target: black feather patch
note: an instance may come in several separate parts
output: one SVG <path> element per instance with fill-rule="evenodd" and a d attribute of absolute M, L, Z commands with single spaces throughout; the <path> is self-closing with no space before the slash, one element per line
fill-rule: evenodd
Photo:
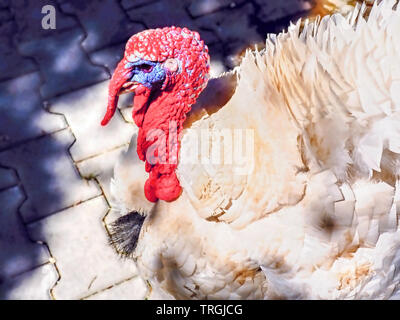
<path fill-rule="evenodd" d="M 109 231 L 110 231 L 109 238 L 110 244 L 114 246 L 119 253 L 124 256 L 131 256 L 135 249 L 136 248 L 140 232 L 145 219 L 145 217 L 141 214 L 136 211 L 133 211 L 128 214 L 119 218 L 111 224 Z"/>

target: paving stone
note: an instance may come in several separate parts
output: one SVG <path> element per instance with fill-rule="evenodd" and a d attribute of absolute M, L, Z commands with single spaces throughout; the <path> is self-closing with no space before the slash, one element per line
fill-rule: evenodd
<path fill-rule="evenodd" d="M 131 278 L 137 274 L 133 261 L 120 258 L 109 244 L 102 220 L 108 209 L 107 205 L 103 197 L 98 197 L 58 213 L 30 225 L 28 230 L 34 239 L 44 241 L 49 245 L 61 276 L 59 281 L 52 291 L 56 299 L 80 299 L 110 287 L 115 284 Z"/>
<path fill-rule="evenodd" d="M 224 63 L 224 61 L 220 59 L 218 59 L 212 58 L 210 64 L 210 74 L 211 78 L 217 77 L 220 75 L 224 72 L 228 71 L 228 69 Z"/>
<path fill-rule="evenodd" d="M 312 8 L 311 1 L 303 0 L 297 0 L 275 1 L 253 0 L 257 7 L 257 17 L 262 21 L 266 23 L 272 22 L 281 19 L 285 17 L 290 17 L 309 10 Z"/>
<path fill-rule="evenodd" d="M 15 186 L 19 182 L 16 174 L 14 170 L 0 167 L 0 190 L 8 188 L 12 186 Z"/>
<path fill-rule="evenodd" d="M 120 110 L 121 111 L 126 108 L 132 107 L 133 105 L 134 94 L 132 93 L 126 93 L 128 94 L 124 94 L 119 97 L 118 106 L 118 107 Z M 130 116 L 132 121 L 128 121 L 126 122 L 133 123 L 132 116 L 132 111 Z M 123 115 L 124 120 L 126 121 L 125 117 Z M 136 128 L 136 125 L 135 126 Z"/>
<path fill-rule="evenodd" d="M 180 0 L 169 0 L 167 1 L 164 0 L 152 3 L 149 3 L 146 5 L 126 11 L 132 21 L 142 21 L 149 28 L 161 27 L 175 25 L 175 26 L 186 27 L 190 28 L 194 27 L 194 22 L 185 10 L 185 6 L 189 2 Z"/>
<path fill-rule="evenodd" d="M 132 116 L 133 106 L 129 106 L 131 107 L 127 107 L 123 108 L 120 110 L 123 117 L 125 121 L 134 125 L 134 122 Z"/>
<path fill-rule="evenodd" d="M 240 40 L 240 41 L 233 42 L 226 46 L 225 51 L 226 49 L 226 54 L 223 55 L 222 60 L 227 69 L 230 70 L 237 66 L 239 66 L 243 57 L 245 53 L 248 48 L 254 49 L 257 45 L 257 48 L 262 49 L 264 46 L 264 42 L 259 41 L 255 42 L 249 43 L 244 40 Z"/>
<path fill-rule="evenodd" d="M 87 300 L 143 300 L 147 293 L 148 289 L 144 281 L 139 277 L 134 277 L 134 278 L 117 285 L 88 297 Z"/>
<path fill-rule="evenodd" d="M 96 177 L 101 186 L 101 187 L 104 192 L 107 199 L 111 201 L 110 187 L 110 183 L 112 176 L 113 178 L 114 167 L 121 153 L 127 150 L 128 144 L 125 145 L 125 146 L 106 153 L 101 154 L 100 156 L 94 157 L 84 161 L 77 163 L 78 168 L 82 176 L 88 179 Z"/>
<path fill-rule="evenodd" d="M 188 7 L 188 9 L 190 13 L 193 17 L 197 17 L 215 12 L 223 8 L 234 8 L 239 4 L 240 4 L 246 1 L 244 0 L 205 0 L 201 1 L 192 1 L 192 2 Z"/>
<path fill-rule="evenodd" d="M 82 31 L 74 29 L 62 32 L 51 37 L 36 39 L 20 44 L 19 49 L 24 55 L 31 56 L 38 62 L 44 79 L 40 92 L 45 99 L 89 85 L 109 78 L 108 72 L 102 67 L 93 65 L 81 45 L 84 35 Z"/>
<path fill-rule="evenodd" d="M 26 272 L 12 279 L 11 279 L 0 285 L 0 299 L 15 300 L 51 300 L 50 290 L 59 277 L 53 264 L 48 263 L 31 271 Z"/>
<path fill-rule="evenodd" d="M 14 77 L 37 70 L 37 68 L 35 64 L 32 60 L 25 57 L 22 57 L 14 43 L 13 38 L 17 31 L 17 26 L 15 21 L 7 21 L 0 24 L 0 81 Z"/>
<path fill-rule="evenodd" d="M 122 111 L 123 109 L 132 107 L 133 105 L 134 94 L 132 93 L 126 93 L 128 94 L 124 94 L 119 97 L 118 106 L 119 110 Z M 130 116 L 132 121 L 128 121 L 126 122 L 133 123 L 132 116 L 132 111 Z M 124 120 L 126 121 L 125 117 L 123 115 Z M 136 128 L 136 125 L 135 126 Z"/>
<path fill-rule="evenodd" d="M 121 217 L 121 215 L 120 211 L 115 209 L 111 208 L 109 212 L 107 214 L 104 219 L 104 221 L 107 226 L 111 226 L 111 224 L 119 218 Z"/>
<path fill-rule="evenodd" d="M 61 31 L 78 26 L 76 20 L 60 11 L 55 0 L 37 0 L 33 1 L 19 0 L 12 0 L 10 3 L 11 10 L 15 17 L 18 28 L 17 38 L 18 42 L 23 42 L 44 37 L 56 35 Z M 45 15 L 41 13 L 42 9 L 45 5 L 52 5 L 56 10 L 56 29 L 42 29 L 42 20 Z"/>
<path fill-rule="evenodd" d="M 197 26 L 201 28 L 205 28 L 213 30 L 218 37 L 223 42 L 224 50 L 224 54 L 228 54 L 233 51 L 229 46 L 233 43 L 243 42 L 245 47 L 255 43 L 263 41 L 263 39 L 258 33 L 257 28 L 253 23 L 251 18 L 254 14 L 255 10 L 251 3 L 247 3 L 239 8 L 228 10 L 224 10 L 209 14 L 199 18 L 196 21 Z M 243 48 L 238 48 L 242 50 Z"/>
<path fill-rule="evenodd" d="M 9 7 L 9 0 L 0 0 L 0 8 L 5 8 Z"/>
<path fill-rule="evenodd" d="M 90 55 L 91 59 L 94 63 L 102 65 L 106 67 L 110 73 L 112 75 L 118 63 L 122 58 L 124 54 L 125 47 L 126 41 L 123 42 L 92 53 Z"/>
<path fill-rule="evenodd" d="M 2 93 L 0 97 L 0 150 L 8 147 L 18 142 L 30 139 L 60 130 L 67 127 L 63 117 L 59 115 L 50 114 L 43 109 L 43 104 L 39 95 L 40 77 L 38 73 L 32 73 L 0 83 L 0 92 Z"/>
<path fill-rule="evenodd" d="M 202 16 L 194 21 L 200 30 L 206 28 L 212 31 L 220 40 L 217 42 L 212 42 L 208 44 L 213 69 L 211 74 L 214 76 L 237 66 L 240 62 L 239 56 L 248 48 L 260 43 L 264 43 L 264 39 L 260 34 L 257 27 L 252 19 L 255 11 L 251 3 L 239 5 L 241 6 L 234 9 L 226 9 Z"/>
<path fill-rule="evenodd" d="M 18 209 L 23 202 L 25 198 L 24 194 L 19 187 L 14 187 L 0 192 L 0 224 L 3 228 L 0 228 L 0 283 L 9 278 L 31 269 L 48 261 L 49 255 L 45 247 L 30 240 L 18 213 Z"/>
<path fill-rule="evenodd" d="M 13 17 L 10 10 L 7 8 L 3 8 L 5 9 L 0 9 L 0 25 L 7 21 L 8 21 L 12 20 L 12 16 Z"/>
<path fill-rule="evenodd" d="M 89 52 L 126 40 L 132 35 L 144 29 L 143 25 L 139 23 L 134 23 L 130 21 L 120 6 L 117 0 L 88 0 L 84 1 L 78 0 L 71 0 L 61 5 L 61 9 L 66 13 L 72 14 L 76 15 L 83 27 L 87 36 L 83 41 L 82 45 L 85 51 Z"/>
<path fill-rule="evenodd" d="M 100 125 L 101 120 L 104 115 L 106 110 L 108 90 L 108 81 L 71 93 L 50 101 L 50 110 L 55 112 L 64 114 L 75 136 L 76 141 L 70 150 L 71 156 L 75 161 L 79 161 L 89 157 L 97 155 L 115 148 L 129 142 L 134 132 L 135 127 L 126 123 L 118 112 L 114 116 L 110 123 L 105 127 Z"/>
<path fill-rule="evenodd" d="M 175 300 L 175 298 L 173 296 L 163 292 L 154 290 L 149 290 L 148 295 L 144 298 L 147 300 Z"/>
<path fill-rule="evenodd" d="M 25 222 L 30 222 L 99 195 L 101 191 L 94 181 L 86 181 L 82 179 L 73 163 L 68 151 L 68 147 L 73 143 L 74 139 L 70 131 L 66 129 L 55 133 L 0 153 L 0 164 L 10 168 L 16 169 L 22 182 L 28 198 L 23 204 L 20 210 L 22 216 Z"/>
<path fill-rule="evenodd" d="M 174 0 L 164 0 L 126 11 L 132 21 L 141 21 L 149 28 L 155 28 L 175 25 L 181 27 L 186 27 L 192 30 L 199 32 L 201 37 L 207 45 L 218 42 L 220 41 L 216 35 L 210 29 L 206 22 L 205 24 L 198 26 L 197 20 L 193 20 L 189 15 L 185 7 L 189 3 L 188 1 Z"/>
<path fill-rule="evenodd" d="M 122 0 L 121 2 L 121 6 L 126 10 L 136 7 L 139 7 L 144 5 L 148 5 L 155 2 L 160 1 L 158 0 Z"/>
<path fill-rule="evenodd" d="M 220 43 L 216 43 L 214 44 L 208 45 L 209 49 L 210 59 L 210 73 L 211 77 L 214 77 L 219 75 L 223 72 L 227 71 L 231 68 L 228 68 L 226 63 L 227 57 L 224 53 L 224 49 L 222 44 Z"/>

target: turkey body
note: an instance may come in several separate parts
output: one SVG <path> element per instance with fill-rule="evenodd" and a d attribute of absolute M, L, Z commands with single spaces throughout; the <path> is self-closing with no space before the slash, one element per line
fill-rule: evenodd
<path fill-rule="evenodd" d="M 116 166 L 112 187 L 115 207 L 123 214 L 132 211 L 145 212 L 145 218 L 133 256 L 142 277 L 150 282 L 153 290 L 171 298 L 187 299 L 400 299 L 400 231 L 399 227 L 400 193 L 399 175 L 400 163 L 400 6 L 389 0 L 374 5 L 368 18 L 364 17 L 364 7 L 359 6 L 347 17 L 338 14 L 310 23 L 291 25 L 287 32 L 269 36 L 264 51 L 247 51 L 239 68 L 210 82 L 185 124 L 177 172 L 183 191 L 177 201 L 149 203 L 142 194 L 146 176 L 144 165 L 138 159 L 133 146 L 124 154 Z M 213 147 L 222 144 L 223 148 L 215 153 L 217 161 L 211 161 Z"/>

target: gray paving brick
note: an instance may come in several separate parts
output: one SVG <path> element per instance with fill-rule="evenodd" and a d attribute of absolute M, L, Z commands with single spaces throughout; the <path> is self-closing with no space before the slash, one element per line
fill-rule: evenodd
<path fill-rule="evenodd" d="M 105 225 L 106 223 L 107 227 L 111 227 L 111 224 L 121 217 L 121 212 L 118 210 L 111 208 L 109 212 L 107 214 L 104 219 Z"/>
<path fill-rule="evenodd" d="M 12 279 L 10 279 L 4 283 L 0 284 L 0 299 L 17 300 L 47 300 L 51 299 L 50 290 L 58 278 L 58 275 L 53 264 L 48 263 L 31 271 L 26 272 Z"/>
<path fill-rule="evenodd" d="M 67 129 L 30 142 L 0 153 L 0 163 L 7 167 L 17 170 L 25 190 L 28 198 L 23 204 L 20 210 L 23 218 L 25 222 L 29 222 L 56 212 L 60 210 L 101 194 L 101 191 L 93 181 L 86 181 L 82 179 L 73 163 L 68 151 L 68 147 L 73 143 L 74 139 L 70 131 Z"/>
<path fill-rule="evenodd" d="M 23 193 L 19 187 L 14 187 L 0 192 L 0 224 L 3 228 L 0 228 L 0 284 L 10 278 L 44 263 L 49 260 L 49 254 L 43 245 L 37 244 L 30 240 L 24 226 L 21 221 L 18 213 L 18 209 L 23 202 L 25 198 Z"/>
<path fill-rule="evenodd" d="M 147 300 L 175 300 L 175 298 L 173 296 L 166 293 L 162 292 L 158 290 L 150 290 L 150 291 L 146 297 Z"/>
<path fill-rule="evenodd" d="M 0 24 L 3 24 L 4 22 L 12 20 L 12 15 L 10 10 L 8 9 L 10 8 L 3 8 L 5 9 L 0 9 Z"/>
<path fill-rule="evenodd" d="M 140 21 L 144 22 L 147 27 L 150 28 L 169 26 L 173 25 L 178 26 L 192 28 L 195 26 L 192 20 L 186 11 L 185 8 L 189 1 L 175 0 L 151 2 L 150 1 L 147 5 L 132 9 L 127 11 L 128 14 L 132 21 Z"/>
<path fill-rule="evenodd" d="M 9 20 L 11 21 L 6 21 L 0 24 L 0 81 L 14 77 L 19 75 L 37 70 L 37 68 L 33 61 L 27 58 L 21 56 L 13 40 L 14 36 L 17 31 L 17 26 L 15 21 Z"/>
<path fill-rule="evenodd" d="M 9 0 L 0 0 L 0 8 L 7 8 L 9 5 Z"/>
<path fill-rule="evenodd" d="M 109 71 L 111 75 L 114 71 L 119 61 L 122 59 L 124 52 L 126 42 L 124 40 L 124 42 L 111 46 L 108 47 L 104 49 L 91 53 L 90 56 L 93 62 L 104 66 L 109 70 Z"/>
<path fill-rule="evenodd" d="M 212 13 L 219 10 L 223 8 L 234 8 L 239 4 L 240 4 L 246 1 L 244 0 L 205 0 L 201 1 L 191 1 L 191 3 L 188 7 L 188 9 L 190 13 L 193 17 L 197 17 Z"/>
<path fill-rule="evenodd" d="M 81 162 L 77 163 L 78 168 L 82 176 L 88 179 L 96 177 L 97 181 L 100 183 L 101 187 L 104 192 L 107 199 L 109 200 L 111 199 L 110 188 L 110 182 L 113 175 L 114 167 L 121 153 L 127 149 L 128 145 L 125 146 L 89 159 Z"/>
<path fill-rule="evenodd" d="M 80 299 L 110 287 L 127 279 L 131 278 L 137 274 L 133 261 L 120 258 L 109 244 L 102 220 L 108 209 L 107 205 L 103 197 L 98 197 L 58 213 L 30 225 L 28 230 L 34 239 L 46 241 L 50 248 L 61 276 L 59 281 L 53 290 L 54 298 L 59 299 Z"/>
<path fill-rule="evenodd" d="M 148 289 L 144 281 L 139 277 L 134 277 L 134 278 L 126 281 L 122 283 L 88 297 L 87 300 L 143 300 L 147 293 Z"/>
<path fill-rule="evenodd" d="M 139 7 L 144 5 L 148 5 L 155 2 L 160 1 L 158 0 L 121 0 L 120 2 L 122 7 L 126 10 L 127 10 L 131 9 L 135 7 Z"/>
<path fill-rule="evenodd" d="M 262 37 L 258 34 L 257 27 L 253 25 L 251 17 L 255 12 L 253 5 L 250 2 L 238 8 L 229 10 L 224 10 L 209 14 L 196 19 L 196 24 L 201 28 L 207 28 L 213 30 L 215 33 L 223 43 L 224 47 L 224 53 L 227 54 L 230 50 L 226 47 L 235 42 L 242 42 L 248 45 L 257 42 L 263 41 Z"/>
<path fill-rule="evenodd" d="M 116 113 L 110 123 L 105 127 L 100 125 L 101 120 L 106 110 L 108 91 L 108 81 L 90 87 L 64 95 L 56 99 L 50 101 L 50 110 L 55 112 L 64 114 L 74 134 L 76 141 L 70 149 L 71 155 L 74 161 L 79 161 L 89 157 L 94 156 L 113 149 L 129 142 L 136 129 L 133 125 L 128 124 L 124 121 L 119 113 Z"/>
<path fill-rule="evenodd" d="M 8 147 L 22 141 L 40 136 L 57 131 L 66 127 L 66 124 L 63 117 L 59 115 L 50 114 L 43 109 L 43 105 L 39 94 L 40 78 L 38 73 L 32 73 L 0 83 L 0 92 L 2 92 L 0 99 L 0 150 Z"/>
<path fill-rule="evenodd" d="M 78 25 L 75 19 L 64 14 L 59 9 L 55 0 L 37 0 L 33 1 L 19 0 L 12 0 L 10 3 L 10 7 L 18 27 L 18 33 L 16 36 L 18 42 L 30 41 L 34 39 L 55 35 L 56 34 L 63 30 L 71 28 Z M 56 11 L 56 29 L 42 29 L 42 18 L 45 16 L 41 12 L 44 5 L 51 5 L 55 7 Z"/>
<path fill-rule="evenodd" d="M 134 95 L 133 93 L 129 93 L 127 94 L 121 95 L 118 102 L 118 107 L 121 111 L 126 108 L 133 107 L 133 103 Z M 132 112 L 131 111 L 130 118 L 132 118 L 128 121 L 126 122 L 133 123 L 132 116 Z M 123 118 L 126 120 L 125 116 L 123 114 Z M 130 121 L 131 119 L 132 121 Z M 136 128 L 136 125 L 135 126 Z"/>
<path fill-rule="evenodd" d="M 229 56 L 225 55 L 223 52 L 223 44 L 221 43 L 217 43 L 209 45 L 208 44 L 210 56 L 210 67 L 211 65 L 210 73 L 211 77 L 219 76 L 222 72 L 227 71 L 232 68 L 232 64 L 229 64 L 228 61 Z"/>
<path fill-rule="evenodd" d="M 8 188 L 12 186 L 15 186 L 19 182 L 16 174 L 14 170 L 0 167 L 0 190 Z"/>
<path fill-rule="evenodd" d="M 74 29 L 75 30 L 68 30 L 50 37 L 33 39 L 19 45 L 20 51 L 25 55 L 33 57 L 39 65 L 44 79 L 44 82 L 40 89 L 43 98 L 47 99 L 91 84 L 96 83 L 109 78 L 108 72 L 102 67 L 93 65 L 90 61 L 86 53 L 81 46 L 81 42 L 84 37 L 82 31 Z"/>
<path fill-rule="evenodd" d="M 296 0 L 276 1 L 254 0 L 254 1 L 257 6 L 257 10 L 256 14 L 258 18 L 262 21 L 266 23 L 271 22 L 287 17 L 294 16 L 300 13 L 308 10 L 312 8 L 311 0 Z"/>
<path fill-rule="evenodd" d="M 192 30 L 198 31 L 206 44 L 216 43 L 220 41 L 213 32 L 209 30 L 209 26 L 205 23 L 202 25 L 197 25 L 197 20 L 193 20 L 187 12 L 186 7 L 190 3 L 189 1 L 173 0 L 164 0 L 129 10 L 127 12 L 132 21 L 141 21 L 149 28 L 155 28 L 176 25 L 174 26 L 186 27 Z"/>
<path fill-rule="evenodd" d="M 83 48 L 88 52 L 100 49 L 109 45 L 115 44 L 127 39 L 132 35 L 144 29 L 142 24 L 131 22 L 120 6 L 117 0 L 88 0 L 84 1 L 78 0 L 71 0 L 61 5 L 62 10 L 67 13 L 76 15 L 83 27 L 87 36 L 82 43 Z"/>
<path fill-rule="evenodd" d="M 133 106 L 129 106 L 131 107 L 127 107 L 123 108 L 120 110 L 123 117 L 125 121 L 129 123 L 134 124 L 134 122 L 132 116 Z"/>

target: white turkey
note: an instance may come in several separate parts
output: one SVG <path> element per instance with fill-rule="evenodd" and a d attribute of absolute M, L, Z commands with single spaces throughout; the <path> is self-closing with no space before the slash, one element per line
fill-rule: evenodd
<path fill-rule="evenodd" d="M 207 75 L 209 67 L 207 49 L 196 32 L 173 27 L 145 31 L 133 36 L 127 44 L 125 54 L 111 80 L 108 111 L 103 124 L 107 123 L 115 110 L 119 93 L 135 91 L 133 117 L 140 133 L 116 165 L 112 185 L 114 199 L 112 207 L 123 215 L 111 227 L 111 240 L 120 253 L 130 256 L 136 261 L 141 276 L 149 282 L 153 290 L 166 297 L 181 299 L 400 299 L 400 231 L 399 227 L 400 193 L 400 6 L 393 0 L 375 3 L 366 16 L 366 6 L 358 6 L 346 16 L 336 14 L 311 22 L 298 22 L 279 35 L 269 35 L 264 50 L 247 51 L 239 68 L 209 81 Z"/>

